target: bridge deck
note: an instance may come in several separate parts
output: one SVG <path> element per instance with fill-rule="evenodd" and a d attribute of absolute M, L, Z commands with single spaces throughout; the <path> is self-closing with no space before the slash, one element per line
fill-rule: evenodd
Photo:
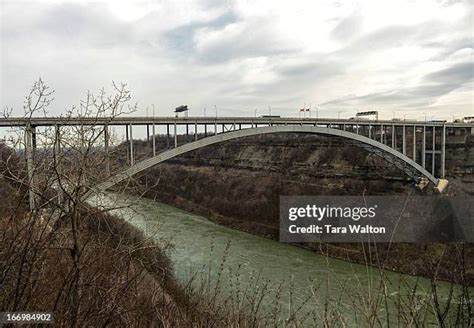
<path fill-rule="evenodd" d="M 474 128 L 474 123 L 465 123 L 439 122 L 408 120 L 378 120 L 356 119 L 320 118 L 271 117 L 273 118 L 261 117 L 160 117 L 135 117 L 130 116 L 113 118 L 107 117 L 71 117 L 67 118 L 63 117 L 52 117 L 44 118 L 40 117 L 24 118 L 16 117 L 4 118 L 0 118 L 0 127 L 19 127 L 28 125 L 35 126 L 52 126 L 56 125 L 67 126 L 90 125 L 153 125 L 151 124 L 161 125 L 178 124 L 176 125 L 207 124 L 275 124 L 282 125 L 286 124 L 311 125 L 317 124 L 326 125 L 331 124 L 342 125 L 381 126 L 379 125 L 415 126 L 440 127 L 444 125 L 445 127 L 466 128 Z"/>

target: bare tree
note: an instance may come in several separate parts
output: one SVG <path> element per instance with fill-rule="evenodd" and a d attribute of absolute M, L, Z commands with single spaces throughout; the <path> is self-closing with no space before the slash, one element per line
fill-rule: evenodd
<path fill-rule="evenodd" d="M 89 92 L 78 107 L 73 107 L 60 117 L 58 125 L 41 129 L 29 125 L 23 130 L 15 129 L 10 131 L 15 141 L 13 145 L 17 150 L 17 154 L 3 152 L 1 177 L 12 186 L 17 187 L 16 193 L 23 196 L 16 199 L 17 203 L 8 214 L 9 218 L 3 221 L 4 225 L 13 224 L 19 229 L 5 230 L 2 240 L 9 255 L 4 260 L 0 277 L 0 284 L 7 281 L 14 282 L 10 290 L 2 300 L 6 310 L 23 310 L 27 308 L 37 290 L 39 279 L 34 275 L 38 265 L 44 265 L 45 259 L 39 254 L 46 249 L 57 249 L 68 254 L 71 261 L 61 286 L 57 291 L 56 301 L 53 308 L 57 310 L 63 297 L 67 298 L 67 321 L 72 327 L 79 324 L 80 314 L 84 312 L 83 287 L 90 282 L 84 280 L 84 265 L 88 260 L 85 254 L 87 244 L 91 241 L 84 238 L 80 226 L 91 212 L 97 217 L 111 210 L 113 206 L 102 209 L 101 213 L 91 209 L 84 199 L 84 195 L 97 183 L 113 173 L 103 168 L 109 166 L 109 154 L 107 145 L 112 145 L 116 140 L 109 130 L 108 124 L 98 123 L 107 120 L 112 121 L 121 115 L 135 111 L 137 105 L 130 105 L 131 95 L 126 85 L 113 83 L 113 93 L 109 95 L 103 88 L 97 95 Z M 23 119 L 48 115 L 48 107 L 52 102 L 54 93 L 40 78 L 33 86 L 25 100 Z M 69 124 L 72 117 L 81 117 L 88 123 L 78 126 Z M 32 194 L 34 207 L 28 210 L 24 202 L 27 194 Z M 13 111 L 5 109 L 4 116 L 9 117 Z M 21 216 L 23 223 L 18 224 Z"/>

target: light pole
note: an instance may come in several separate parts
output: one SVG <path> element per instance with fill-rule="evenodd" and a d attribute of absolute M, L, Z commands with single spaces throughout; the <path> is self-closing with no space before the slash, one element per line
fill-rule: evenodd
<path fill-rule="evenodd" d="M 217 107 L 218 106 L 214 105 L 215 109 L 215 114 L 217 119 L 218 114 L 217 113 Z"/>
<path fill-rule="evenodd" d="M 271 106 L 268 106 L 269 112 L 269 116 L 271 116 Z"/>
<path fill-rule="evenodd" d="M 204 110 L 204 117 L 206 117 L 206 113 L 207 107 L 205 107 Z"/>
<path fill-rule="evenodd" d="M 427 116 L 426 112 L 422 113 L 424 114 L 424 120 L 426 124 L 427 121 Z"/>
<path fill-rule="evenodd" d="M 392 111 L 393 117 L 392 115 L 392 120 L 395 119 L 395 111 Z"/>
<path fill-rule="evenodd" d="M 255 108 L 254 113 L 255 119 L 257 116 L 257 110 L 259 109 Z"/>
<path fill-rule="evenodd" d="M 341 111 L 338 111 L 338 119 L 340 119 L 340 117 Z"/>

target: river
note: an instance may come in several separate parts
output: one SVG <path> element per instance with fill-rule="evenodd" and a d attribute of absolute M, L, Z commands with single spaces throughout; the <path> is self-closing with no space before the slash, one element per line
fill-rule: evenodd
<path fill-rule="evenodd" d="M 282 322 L 291 314 L 297 316 L 300 322 L 311 322 L 328 319 L 328 311 L 333 311 L 333 316 L 349 325 L 364 323 L 364 316 L 373 311 L 384 322 L 397 322 L 403 312 L 411 311 L 430 311 L 429 293 L 431 286 L 428 279 L 403 275 L 366 266 L 326 257 L 304 249 L 217 225 L 203 217 L 148 199 L 116 194 L 108 194 L 106 203 L 110 205 L 112 198 L 116 205 L 134 204 L 130 208 L 113 210 L 113 214 L 125 219 L 161 244 L 172 243 L 173 247 L 168 251 L 179 283 L 186 284 L 194 277 L 193 284 L 201 284 L 206 280 L 209 287 L 218 284 L 222 290 L 220 297 L 243 290 L 264 295 L 260 311 L 267 314 L 275 310 L 281 318 Z M 448 297 L 450 284 L 446 283 L 437 283 L 441 302 Z M 386 298 L 381 297 L 380 287 L 381 275 L 384 275 L 384 287 Z M 434 317 L 428 314 L 428 320 L 434 323 Z"/>

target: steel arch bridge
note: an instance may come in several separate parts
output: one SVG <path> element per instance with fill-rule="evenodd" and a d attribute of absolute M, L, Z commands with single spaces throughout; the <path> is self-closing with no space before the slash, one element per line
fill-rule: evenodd
<path fill-rule="evenodd" d="M 140 161 L 121 172 L 108 178 L 106 181 L 95 186 L 86 197 L 95 192 L 102 192 L 127 179 L 147 169 L 172 158 L 197 149 L 211 145 L 243 137 L 277 133 L 296 133 L 315 134 L 333 136 L 353 140 L 359 143 L 361 147 L 366 148 L 369 152 L 374 153 L 384 158 L 402 170 L 408 175 L 416 180 L 422 176 L 437 186 L 440 180 L 407 156 L 396 150 L 380 142 L 362 135 L 338 129 L 308 125 L 271 125 L 269 126 L 243 129 L 230 131 L 203 138 L 160 153 L 153 157 Z"/>

